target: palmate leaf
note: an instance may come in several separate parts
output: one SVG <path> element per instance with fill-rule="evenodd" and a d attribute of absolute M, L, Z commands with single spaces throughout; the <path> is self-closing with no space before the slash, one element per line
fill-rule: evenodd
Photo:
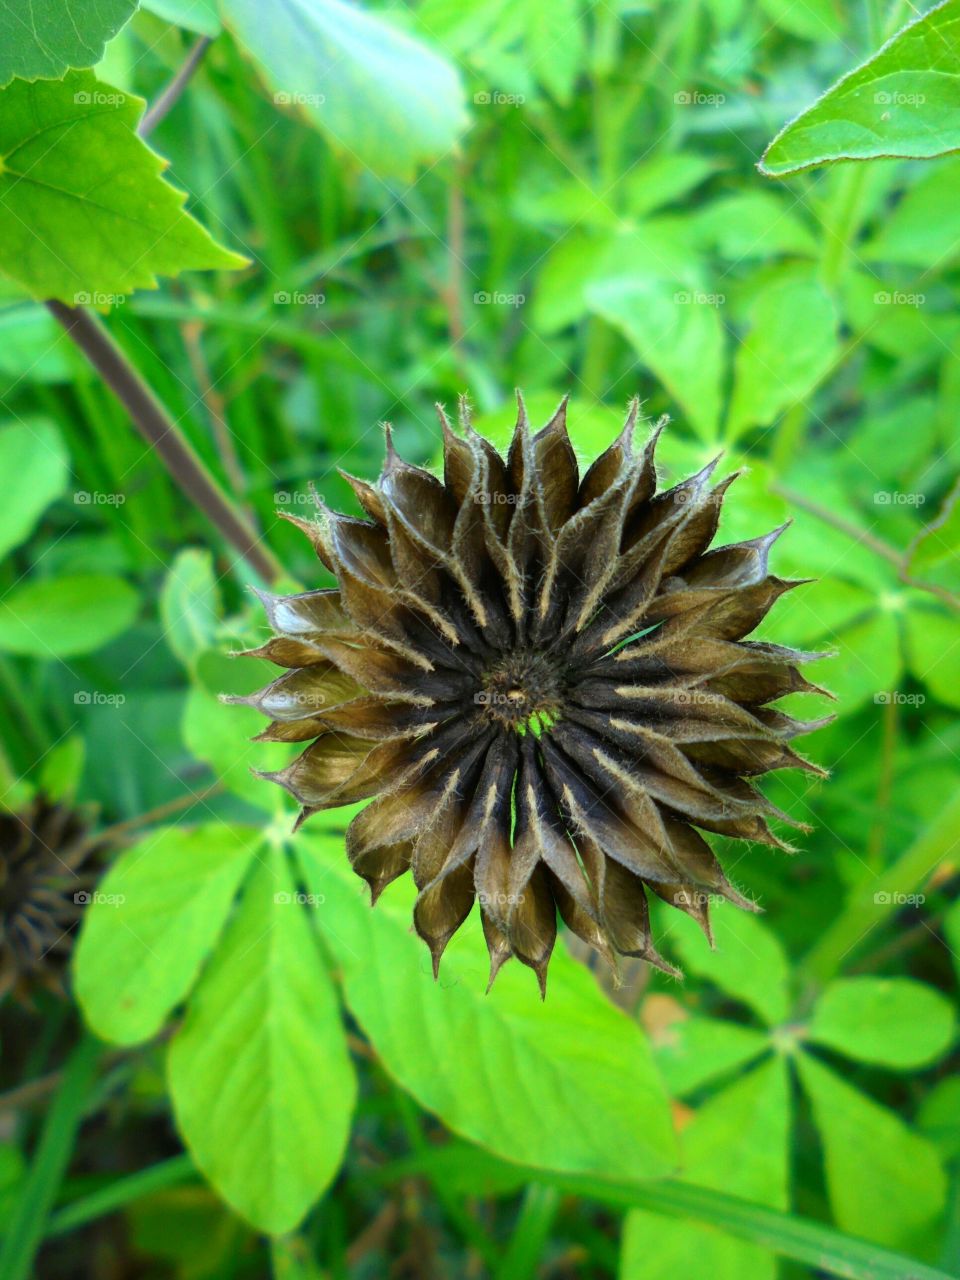
<path fill-rule="evenodd" d="M 260 854 L 261 864 L 247 882 L 239 908 L 192 997 L 184 1025 L 171 1044 L 168 1063 L 169 1082 L 178 1126 L 198 1167 L 233 1208 L 261 1230 L 277 1234 L 293 1229 L 336 1174 L 347 1142 L 356 1094 L 356 1077 L 349 1057 L 336 994 L 302 903 L 298 901 L 283 849 L 272 845 Z"/>
<path fill-rule="evenodd" d="M 410 176 L 418 163 L 438 159 L 452 148 L 468 121 L 459 74 L 452 63 L 376 15 L 339 0 L 223 0 L 221 10 L 225 23 L 263 70 L 277 104 L 301 112 L 339 148 L 379 174 Z"/>
<path fill-rule="evenodd" d="M 833 85 L 814 105 L 786 125 L 767 148 L 758 167 L 768 177 L 781 177 L 825 163 L 886 157 L 929 158 L 960 149 L 960 0 L 946 0 L 902 29 L 872 57 Z"/>
<path fill-rule="evenodd" d="M 590 973 L 558 945 L 551 961 L 548 999 L 542 1003 L 517 964 L 506 965 L 488 997 L 482 993 L 489 962 L 477 916 L 460 930 L 446 951 L 440 982 L 433 980 L 428 956 L 409 926 L 413 885 L 407 880 L 390 885 L 374 910 L 346 860 L 341 839 L 300 833 L 297 844 L 307 886 L 326 901 L 317 918 L 321 933 L 342 971 L 346 1002 L 370 1039 L 384 1068 L 426 1108 L 436 1113 L 449 1128 L 505 1158 L 543 1168 L 631 1180 L 662 1176 L 676 1167 L 676 1154 L 669 1109 L 647 1042 L 638 1026 L 607 1000 Z"/>
<path fill-rule="evenodd" d="M 156 276 L 194 269 L 242 267 L 247 260 L 219 245 L 183 207 L 185 196 L 161 177 L 166 163 L 135 134 L 144 102 L 99 81 L 91 71 L 70 71 L 62 81 L 14 82 L 0 92 L 0 272 L 19 282 L 35 299 L 55 298 L 70 305 L 89 303 L 104 309 L 138 288 L 156 288 Z"/>
<path fill-rule="evenodd" d="M 69 67 L 82 68 L 94 66 L 103 55 L 105 43 L 123 27 L 137 8 L 137 0 L 46 0 L 0 0 L 0 86 L 4 86 L 14 77 L 29 80 L 61 77 Z"/>

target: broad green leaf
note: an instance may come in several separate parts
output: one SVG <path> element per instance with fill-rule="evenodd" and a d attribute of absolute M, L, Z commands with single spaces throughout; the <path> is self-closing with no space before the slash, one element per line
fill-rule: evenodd
<path fill-rule="evenodd" d="M 419 163 L 438 160 L 451 150 L 468 121 L 459 74 L 452 63 L 378 16 L 338 0 L 222 0 L 221 12 L 225 22 L 261 68 L 277 102 L 304 114 L 336 147 L 380 175 L 410 175 Z"/>
<path fill-rule="evenodd" d="M 823 659 L 817 663 L 815 680 L 836 695 L 835 713 L 846 716 L 870 701 L 880 705 L 897 691 L 903 668 L 899 631 L 895 610 L 878 612 L 833 636 L 832 642 L 838 651 L 836 656 Z"/>
<path fill-rule="evenodd" d="M 191 752 L 210 766 L 228 790 L 260 809 L 275 814 L 284 808 L 286 793 L 276 784 L 255 775 L 254 770 L 267 771 L 283 767 L 294 756 L 291 748 L 283 744 L 256 743 L 251 740 L 266 727 L 268 720 L 253 708 L 241 705 L 224 704 L 219 697 L 221 693 L 246 694 L 267 685 L 277 672 L 265 662 L 231 659 L 222 653 L 208 652 L 197 657 L 194 668 L 198 681 L 189 691 L 182 726 L 184 741 Z"/>
<path fill-rule="evenodd" d="M 221 605 L 217 579 L 214 574 L 212 553 L 197 549 L 186 549 L 178 554 L 165 580 L 160 597 L 160 612 L 167 642 L 173 652 L 187 668 L 192 667 L 201 652 L 212 648 Z"/>
<path fill-rule="evenodd" d="M 864 260 L 901 263 L 919 267 L 925 272 L 946 266 L 960 251 L 960 204 L 955 198 L 958 180 L 958 162 L 951 157 L 942 161 L 906 192 L 890 213 L 880 219 L 878 231 L 856 252 Z"/>
<path fill-rule="evenodd" d="M 933 1227 L 944 1205 L 945 1183 L 942 1167 L 931 1143 L 907 1127 L 898 1115 L 869 1098 L 802 1051 L 796 1060 L 801 1081 L 809 1097 L 823 1148 L 827 1188 L 837 1226 L 853 1234 L 891 1247 L 918 1248 Z"/>
<path fill-rule="evenodd" d="M 718 312 L 724 301 L 723 294 L 690 288 L 653 277 L 648 278 L 605 280 L 588 285 L 586 295 L 589 308 L 620 330 L 634 347 L 640 359 L 665 386 L 699 434 L 709 439 L 715 438 L 720 414 L 721 392 L 725 364 L 724 331 Z"/>
<path fill-rule="evenodd" d="M 172 275 L 190 269 L 242 267 L 247 261 L 217 244 L 183 207 L 185 196 L 160 177 L 166 163 L 135 134 L 144 101 L 100 82 L 91 71 L 70 71 L 61 81 L 14 82 L 0 93 L 0 270 L 38 299 L 53 297 L 72 306 L 87 303 L 103 309 L 120 302 L 136 288 L 156 288 L 158 274 Z"/>
<path fill-rule="evenodd" d="M 674 1140 L 667 1101 L 648 1044 L 639 1027 L 605 998 L 591 974 L 558 945 L 551 961 L 548 998 L 541 1002 L 533 974 L 516 963 L 506 965 L 489 996 L 485 994 L 489 963 L 476 913 L 460 930 L 444 955 L 439 982 L 433 979 L 429 953 L 410 928 L 414 887 L 407 877 L 393 884 L 372 910 L 367 892 L 350 868 L 340 840 L 300 835 L 297 842 L 308 887 L 325 898 L 326 908 L 317 914 L 320 927 L 342 973 L 347 1004 L 371 1041 L 384 1068 L 427 1109 L 436 1113 L 452 1131 L 483 1145 L 504 1158 L 547 1169 L 600 1174 L 607 1178 L 638 1179 L 663 1175 L 675 1165 Z"/>
<path fill-rule="evenodd" d="M 884 157 L 931 158 L 960 148 L 960 1 L 946 0 L 902 29 L 870 59 L 835 83 L 817 102 L 784 127 L 767 148 L 758 166 L 766 176 L 779 177 L 821 164 L 844 160 L 862 160 Z"/>
<path fill-rule="evenodd" d="M 121 578 L 100 574 L 89 574 L 50 579 L 34 579 L 13 589 L 0 602 L 0 650 L 46 658 L 63 657 L 93 651 L 103 646 L 127 629 L 137 614 L 139 603 L 135 590 Z"/>
<path fill-rule="evenodd" d="M 716 950 L 712 951 L 705 937 L 692 920 L 675 912 L 676 921 L 670 935 L 670 940 L 686 968 L 721 987 L 727 994 L 751 1007 L 765 1023 L 773 1025 L 783 1022 L 789 1014 L 788 986 L 789 968 L 783 949 L 775 932 L 755 915 L 724 902 L 717 902 L 710 906 L 710 917 Z"/>
<path fill-rule="evenodd" d="M 5 86 L 14 76 L 26 80 L 58 79 L 70 68 L 92 67 L 102 57 L 105 43 L 122 28 L 137 8 L 137 0 L 51 0 L 0 0 L 0 86 Z"/>
<path fill-rule="evenodd" d="M 688 1017 L 669 1022 L 652 1034 L 657 1061 L 668 1088 L 674 1096 L 682 1096 L 718 1079 L 729 1075 L 769 1049 L 771 1041 L 763 1032 L 733 1022 L 703 1017 Z"/>
<path fill-rule="evenodd" d="M 0 558 L 30 536 L 46 507 L 65 491 L 69 477 L 69 460 L 59 429 L 52 423 L 40 420 L 32 422 L 22 421 L 0 429 Z"/>
<path fill-rule="evenodd" d="M 218 13 L 217 0 L 141 0 L 141 7 L 174 24 L 212 38 L 220 33 L 222 26 Z"/>
<path fill-rule="evenodd" d="M 866 619 L 875 611 L 875 597 L 870 591 L 836 578 L 824 577 L 789 593 L 779 601 L 767 624 L 768 632 L 795 646 L 823 650 L 828 649 L 834 644 L 836 636 L 850 626 Z M 789 551 L 794 530 L 777 546 Z M 823 675 L 819 662 L 811 678 L 819 682 Z M 798 551 L 802 558 L 808 540 L 803 538 Z"/>
<path fill-rule="evenodd" d="M 908 978 L 878 978 L 863 976 L 837 980 L 828 986 L 818 1000 L 807 1030 L 808 1040 L 856 1060 L 904 1069 L 924 1066 L 940 1058 L 954 1040 L 955 1020 L 951 1003 L 934 988 Z"/>
<path fill-rule="evenodd" d="M 735 356 L 734 387 L 729 415 L 729 433 L 738 435 L 747 427 L 768 425 L 783 411 L 804 401 L 833 366 L 837 358 L 837 317 L 834 303 L 814 275 L 790 270 L 766 279 L 754 300 L 750 311 L 750 327 Z"/>
<path fill-rule="evenodd" d="M 953 612 L 923 607 L 908 610 L 906 617 L 906 643 L 908 664 L 912 674 L 926 685 L 933 695 L 949 706 L 960 707 L 960 681 L 956 678 L 960 658 L 960 616 Z"/>
<path fill-rule="evenodd" d="M 320 954 L 305 906 L 299 901 L 283 849 L 275 846 L 247 883 L 239 909 L 193 995 L 183 1027 L 171 1044 L 168 1062 L 169 1080 L 177 1124 L 197 1165 L 232 1208 L 262 1231 L 279 1234 L 293 1229 L 337 1174 L 348 1138 L 356 1094 L 356 1078 L 348 1053 L 335 989 Z"/>
<path fill-rule="evenodd" d="M 777 1208 L 786 1208 L 789 1116 L 789 1089 L 784 1061 L 777 1057 L 757 1068 L 702 1106 L 681 1133 L 681 1152 L 684 1180 Z M 734 1238 L 688 1222 L 673 1221 L 645 1211 L 633 1211 L 626 1217 L 619 1280 L 674 1280 L 678 1276 L 708 1275 L 716 1280 L 739 1280 L 746 1275 L 759 1280 L 775 1280 L 777 1270 L 773 1254 Z M 736 1161 L 728 1158 L 736 1150 Z"/>
<path fill-rule="evenodd" d="M 74 960 L 74 989 L 89 1025 L 103 1039 L 121 1044 L 136 1044 L 157 1034 L 175 1006 L 186 998 L 219 937 L 235 895 L 263 836 L 256 830 L 211 823 L 193 829 L 172 827 L 155 830 L 122 853 L 90 898 Z"/>

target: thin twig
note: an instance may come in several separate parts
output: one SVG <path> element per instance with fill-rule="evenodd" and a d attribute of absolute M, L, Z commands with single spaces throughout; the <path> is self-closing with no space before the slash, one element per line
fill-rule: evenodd
<path fill-rule="evenodd" d="M 145 137 L 163 120 L 179 99 L 212 41 L 209 36 L 201 36 L 192 46 L 183 64 L 154 103 L 145 113 L 140 123 L 138 132 L 141 137 Z"/>
<path fill-rule="evenodd" d="M 125 838 L 129 834 L 145 826 L 162 821 L 196 805 L 204 803 L 224 791 L 223 784 L 218 782 L 211 785 L 199 792 L 186 795 L 158 806 L 133 818 L 118 822 L 90 835 L 90 844 L 114 843 Z"/>
<path fill-rule="evenodd" d="M 69 307 L 52 299 L 46 305 L 128 411 L 139 433 L 155 451 L 180 489 L 196 507 L 202 511 L 261 578 L 269 582 L 282 575 L 282 567 L 262 541 L 261 537 L 228 497 L 208 470 L 186 437 L 101 323 L 88 311 Z"/>

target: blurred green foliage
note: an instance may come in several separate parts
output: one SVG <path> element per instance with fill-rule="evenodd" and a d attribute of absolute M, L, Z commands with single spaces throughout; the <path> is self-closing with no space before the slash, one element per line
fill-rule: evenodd
<path fill-rule="evenodd" d="M 0 763 L 4 806 L 20 809 L 34 788 L 95 807 L 112 849 L 77 947 L 74 992 L 101 1046 L 97 1073 L 74 1007 L 47 996 L 0 1011 L 7 1126 L 0 1152 L 1 1277 L 90 1276 L 355 1278 L 386 1275 L 529 1277 L 940 1277 L 960 1274 L 960 1090 L 955 1026 L 960 810 L 959 208 L 956 158 L 875 160 L 767 180 L 755 164 L 779 129 L 912 16 L 898 0 L 651 0 L 647 3 L 445 0 L 363 9 L 330 0 L 256 6 L 242 0 L 151 0 L 109 44 L 95 71 L 0 91 L 0 151 L 34 143 L 30 110 L 60 112 L 58 150 L 37 152 L 52 185 L 68 170 L 80 207 L 34 258 L 25 221 L 45 232 L 51 196 L 0 167 L 0 265 L 20 282 L 0 294 Z M 41 302 L 46 293 L 93 305 L 195 451 L 287 568 L 290 589 L 330 584 L 301 534 L 279 516 L 311 513 L 310 485 L 334 508 L 357 510 L 338 469 L 375 478 L 387 419 L 409 460 L 435 464 L 440 442 L 433 404 L 469 394 L 478 427 L 502 445 L 513 423 L 517 385 L 538 422 L 569 392 L 571 435 L 583 459 L 609 444 L 629 396 L 641 394 L 647 416 L 675 415 L 657 454 L 667 484 L 717 455 L 739 475 L 723 513 L 721 541 L 752 537 L 792 519 L 773 556 L 776 573 L 815 579 L 780 603 L 762 634 L 826 654 L 813 677 L 832 693 L 796 704 L 804 717 L 835 715 L 805 746 L 832 779 L 776 778 L 770 798 L 812 827 L 793 856 L 715 840 L 730 876 L 756 891 L 764 917 L 718 910 L 714 953 L 681 913 L 658 912 L 659 945 L 688 975 L 684 984 L 629 964 L 618 987 L 573 950 L 556 955 L 544 1006 L 529 975 L 508 967 L 489 996 L 478 920 L 457 936 L 436 986 L 398 883 L 371 914 L 343 855 L 344 812 L 323 815 L 292 841 L 282 795 L 249 770 L 274 767 L 255 713 L 217 700 L 263 684 L 262 672 L 225 656 L 266 636 L 251 572 L 190 503 Z M 953 2 L 938 8 L 932 63 L 861 72 L 852 127 L 924 134 L 925 155 L 950 148 L 952 100 L 924 102 L 931 71 L 960 64 Z M 107 136 L 89 132 L 93 93 L 158 99 L 199 35 L 214 42 L 149 143 L 171 162 L 165 180 L 133 132 L 139 110 L 121 100 Z M 68 38 L 48 51 L 64 65 L 38 72 L 28 43 L 10 34 L 0 73 L 57 75 L 88 60 Z M 87 6 L 84 48 L 92 61 L 131 5 Z M 250 259 L 242 270 L 166 279 L 155 293 L 131 292 L 157 272 L 241 264 L 221 243 Z M 786 173 L 810 162 L 796 126 L 766 156 Z M 812 109 L 835 154 L 848 154 L 831 107 L 836 91 Z M 155 198 L 162 221 L 122 231 Z M 45 0 L 43 18 L 55 25 L 69 6 Z"/>

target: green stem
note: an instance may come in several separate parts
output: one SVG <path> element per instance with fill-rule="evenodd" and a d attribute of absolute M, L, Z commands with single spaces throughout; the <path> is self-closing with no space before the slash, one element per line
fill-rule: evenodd
<path fill-rule="evenodd" d="M 181 1183 L 196 1177 L 196 1170 L 189 1155 L 181 1155 L 164 1161 L 132 1174 L 118 1178 L 102 1189 L 80 1198 L 61 1209 L 50 1218 L 46 1231 L 47 1237 L 66 1234 L 94 1220 L 114 1212 L 128 1204 L 149 1194 Z"/>
<path fill-rule="evenodd" d="M 824 984 L 837 973 L 848 956 L 858 948 L 875 929 L 903 904 L 904 898 L 917 892 L 942 863 L 955 855 L 960 846 L 960 795 L 955 795 L 896 862 L 876 876 L 870 872 L 853 891 L 847 906 L 808 954 L 800 969 L 817 984 Z"/>
<path fill-rule="evenodd" d="M 264 581 L 271 582 L 282 576 L 283 569 L 246 518 L 227 497 L 183 433 L 101 323 L 87 310 L 71 308 L 57 301 L 48 301 L 48 308 L 88 359 L 127 410 L 139 433 L 154 450 L 187 498 L 208 517 L 226 539 Z"/>
<path fill-rule="evenodd" d="M 829 218 L 824 222 L 825 244 L 822 260 L 822 271 L 825 282 L 830 289 L 836 288 L 842 278 L 852 246 L 860 227 L 862 198 L 867 175 L 867 165 L 855 164 L 837 174 L 838 191 L 836 199 L 831 205 L 831 214 L 836 207 L 836 217 Z"/>
<path fill-rule="evenodd" d="M 496 1280 L 530 1280 L 538 1274 L 540 1260 L 551 1233 L 560 1203 L 560 1193 L 554 1188 L 538 1183 L 532 1183 L 527 1187 L 511 1240 L 495 1274 Z"/>
<path fill-rule="evenodd" d="M 32 1163 L 10 1218 L 0 1257 L 0 1277 L 4 1280 L 26 1280 L 34 1274 L 34 1258 L 45 1233 L 47 1219 L 70 1161 L 86 1102 L 95 1079 L 100 1046 L 93 1038 L 85 1034 L 71 1053 L 59 1088 L 48 1113 Z"/>

